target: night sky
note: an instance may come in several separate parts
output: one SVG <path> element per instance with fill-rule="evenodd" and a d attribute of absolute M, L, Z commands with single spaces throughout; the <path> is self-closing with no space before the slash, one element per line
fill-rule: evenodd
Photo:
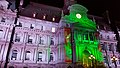
<path fill-rule="evenodd" d="M 119 0 L 76 0 L 77 2 L 78 3 L 84 6 L 89 10 L 88 13 L 88 14 L 99 15 L 97 16 L 102 16 L 105 11 L 108 10 L 110 14 L 110 16 L 113 16 L 111 17 L 117 20 L 120 20 L 120 6 L 119 8 L 120 4 Z M 64 0 L 30 0 L 38 3 L 47 4 L 45 5 L 55 6 L 61 8 L 62 8 L 64 4 Z"/>

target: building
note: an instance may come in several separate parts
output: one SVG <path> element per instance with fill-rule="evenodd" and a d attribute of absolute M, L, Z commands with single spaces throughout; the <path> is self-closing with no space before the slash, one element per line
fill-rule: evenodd
<path fill-rule="evenodd" d="M 119 53 L 117 49 L 117 44 L 118 40 L 117 42 L 116 38 L 115 34 L 116 35 L 112 30 L 110 26 L 105 20 L 105 19 L 101 17 L 93 16 L 97 24 L 98 29 L 99 33 L 100 42 L 101 46 L 102 49 L 101 49 L 103 53 L 104 57 L 104 62 L 106 66 L 110 66 L 114 68 L 115 65 L 114 64 L 112 60 L 112 59 L 114 55 L 117 59 L 116 63 L 118 67 L 119 68 L 120 64 L 120 62 L 118 58 L 120 57 Z"/>
<path fill-rule="evenodd" d="M 3 68 L 5 63 L 7 53 L 10 41 L 11 34 L 13 29 L 13 27 L 15 27 L 15 31 L 12 43 L 12 46 L 10 51 L 9 58 L 8 68 L 65 68 L 69 66 L 71 64 L 67 64 L 65 61 L 66 57 L 65 56 L 65 50 L 64 46 L 65 42 L 64 31 L 64 27 L 68 27 L 70 26 L 69 24 L 65 24 L 63 19 L 60 17 L 63 16 L 67 11 L 68 10 L 64 10 L 62 13 L 62 10 L 63 9 L 54 7 L 41 4 L 39 4 L 31 2 L 29 5 L 24 8 L 20 7 L 20 11 L 21 11 L 20 15 L 17 19 L 17 23 L 15 25 L 16 12 L 12 10 L 6 10 L 6 8 L 0 8 L 0 64 L 1 68 Z M 106 31 L 105 29 L 101 29 L 100 25 L 99 27 L 100 39 L 101 45 L 105 45 L 107 44 L 107 54 L 111 56 L 109 57 L 108 57 L 110 62 L 110 66 L 114 66 L 114 64 L 110 60 L 113 54 L 113 51 L 110 49 L 108 48 L 112 48 L 114 47 L 114 53 L 117 57 L 119 55 L 117 51 L 116 53 L 116 48 L 113 46 L 118 42 L 113 38 L 115 38 L 115 34 L 111 31 Z M 102 21 L 100 17 L 90 16 L 93 18 L 94 17 L 98 25 L 104 22 L 105 21 Z M 65 0 L 65 4 L 64 8 L 68 8 L 69 5 L 74 3 L 74 0 L 71 1 L 73 2 L 69 2 L 68 0 Z M 106 47 L 100 46 L 104 48 L 102 48 L 103 53 L 106 57 L 106 53 L 104 49 Z M 112 46 L 109 46 L 108 44 L 112 44 Z M 103 38 L 101 38 L 101 34 Z M 118 64 L 119 64 L 118 60 L 117 63 Z M 110 35 L 110 37 L 107 36 Z M 98 23 L 97 21 L 98 19 Z"/>
<path fill-rule="evenodd" d="M 9 58 L 8 67 L 11 68 L 22 68 L 20 67 L 27 68 L 46 68 L 44 67 L 54 68 L 58 67 L 59 64 L 56 66 L 55 64 L 60 63 L 64 61 L 64 49 L 63 45 L 64 41 L 63 35 L 64 36 L 62 32 L 63 32 L 63 30 L 60 26 L 60 24 L 57 15 L 56 16 L 57 12 L 60 14 L 58 14 L 59 18 L 61 16 L 60 12 L 62 11 L 58 8 L 44 5 L 40 5 L 42 4 L 39 5 L 41 9 L 40 8 L 41 15 L 37 15 L 34 13 L 30 16 L 34 16 L 33 17 L 19 16 L 19 18 L 17 18 L 17 22 L 18 23 L 14 24 L 16 16 L 16 13 L 11 11 L 12 10 L 0 10 L 0 47 L 0 59 L 1 65 L 0 63 L 1 68 L 3 68 L 5 63 L 7 52 L 10 41 L 11 34 L 13 29 L 11 28 L 15 27 L 15 31 L 12 43 L 12 46 L 10 51 Z M 39 4 L 32 3 L 28 6 L 28 9 L 24 10 L 24 9 L 20 11 L 24 11 L 23 14 L 26 14 L 27 10 L 31 10 L 31 8 L 29 8 L 29 6 L 32 6 L 37 8 L 39 8 L 35 6 Z M 37 19 L 35 18 L 40 18 L 36 16 L 41 16 L 42 19 Z M 45 16 L 48 14 L 49 14 L 52 13 L 51 15 Z M 56 11 L 56 13 L 51 12 L 53 11 Z M 52 17 L 49 17 L 53 15 L 53 19 Z M 46 15 L 44 15 L 45 12 Z M 55 18 L 54 16 L 55 16 L 57 17 Z M 29 15 L 29 12 L 28 13 Z"/>

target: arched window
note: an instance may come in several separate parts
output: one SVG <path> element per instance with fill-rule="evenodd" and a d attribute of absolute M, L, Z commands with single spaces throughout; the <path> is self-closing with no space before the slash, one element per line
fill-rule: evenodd
<path fill-rule="evenodd" d="M 90 40 L 93 41 L 94 41 L 94 37 L 93 33 L 90 33 L 89 36 L 90 36 Z"/>
<path fill-rule="evenodd" d="M 42 61 L 42 52 L 38 52 L 38 61 Z"/>
<path fill-rule="evenodd" d="M 50 57 L 49 62 L 52 62 L 54 58 L 53 55 L 53 53 L 50 53 Z"/>
<path fill-rule="evenodd" d="M 16 60 L 17 58 L 17 50 L 13 50 L 12 53 L 11 60 Z"/>
<path fill-rule="evenodd" d="M 44 39 L 45 38 L 41 37 L 39 39 L 39 44 L 44 45 Z"/>
<path fill-rule="evenodd" d="M 16 33 L 15 36 L 15 42 L 20 42 L 20 35 Z"/>
<path fill-rule="evenodd" d="M 53 38 L 51 38 L 50 45 L 54 45 L 54 41 Z"/>
<path fill-rule="evenodd" d="M 33 41 L 33 37 L 30 35 L 28 35 L 28 43 L 31 43 L 31 45 Z"/>
<path fill-rule="evenodd" d="M 3 30 L 0 30 L 0 38 L 4 38 L 3 37 L 4 33 L 3 35 Z"/>
<path fill-rule="evenodd" d="M 25 56 L 25 60 L 30 60 L 31 55 L 30 51 L 26 51 Z"/>

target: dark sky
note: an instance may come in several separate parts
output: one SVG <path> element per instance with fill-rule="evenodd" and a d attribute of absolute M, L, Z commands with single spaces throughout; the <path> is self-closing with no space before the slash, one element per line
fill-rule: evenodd
<path fill-rule="evenodd" d="M 109 11 L 110 15 L 111 16 L 113 16 L 111 17 L 117 20 L 120 20 L 120 4 L 119 0 L 76 0 L 77 2 L 78 3 L 84 6 L 89 10 L 88 13 L 88 14 L 99 15 L 97 16 L 102 16 L 102 15 L 107 9 Z M 64 4 L 64 0 L 32 0 L 30 1 L 35 1 L 35 2 L 44 4 L 54 6 L 61 8 L 62 8 Z"/>

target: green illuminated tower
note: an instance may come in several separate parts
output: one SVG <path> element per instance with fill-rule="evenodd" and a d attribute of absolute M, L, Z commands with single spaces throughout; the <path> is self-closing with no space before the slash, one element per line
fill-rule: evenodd
<path fill-rule="evenodd" d="M 92 64 L 94 60 L 94 64 L 96 62 L 102 62 L 103 60 L 102 52 L 100 52 L 99 47 L 99 42 L 97 30 L 96 25 L 96 23 L 88 18 L 87 15 L 87 11 L 88 11 L 84 6 L 77 4 L 73 4 L 75 5 L 72 5 L 68 7 L 70 15 L 69 13 L 69 15 L 65 15 L 64 18 L 64 19 L 66 23 L 71 25 L 71 27 L 70 28 L 66 28 L 65 39 L 66 37 L 65 41 L 66 39 L 65 43 L 65 47 L 66 57 L 67 57 L 66 61 L 71 60 L 69 59 L 74 60 L 71 58 L 75 55 L 74 59 L 75 58 L 76 58 L 75 61 L 84 65 L 88 66 L 92 65 L 91 62 Z M 75 49 L 75 54 L 72 54 L 73 51 L 71 50 L 74 50 Z M 71 48 L 73 47 L 71 46 L 75 45 L 75 48 Z M 71 41 L 72 36 L 73 38 Z M 73 41 L 75 42 L 72 42 Z"/>

